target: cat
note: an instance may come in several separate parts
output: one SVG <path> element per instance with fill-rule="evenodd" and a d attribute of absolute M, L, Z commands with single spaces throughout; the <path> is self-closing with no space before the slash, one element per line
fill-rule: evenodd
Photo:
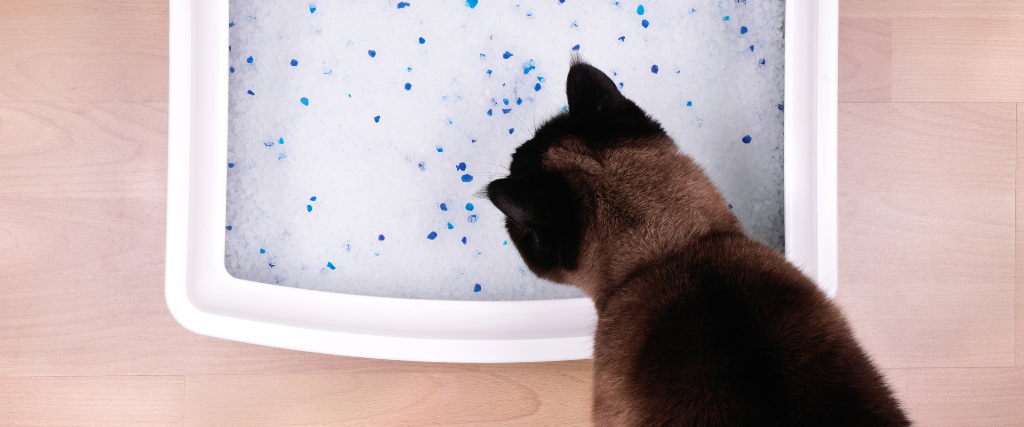
<path fill-rule="evenodd" d="M 507 232 L 529 269 L 542 278 L 579 287 L 593 300 L 598 316 L 594 345 L 593 423 L 597 426 L 902 426 L 910 424 L 882 377 L 854 338 L 839 308 L 780 253 L 747 236 L 704 171 L 678 148 L 658 122 L 621 94 L 606 74 L 575 57 L 566 80 L 568 109 L 545 122 L 512 156 L 509 176 L 488 183 L 485 196 L 504 214 Z"/>

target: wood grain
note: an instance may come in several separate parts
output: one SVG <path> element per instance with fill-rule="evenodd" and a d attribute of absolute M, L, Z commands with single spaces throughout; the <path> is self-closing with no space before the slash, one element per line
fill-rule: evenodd
<path fill-rule="evenodd" d="M 102 103 L 60 102 L 46 103 L 0 102 L 0 141 L 6 141 L 3 166 L 0 170 L 0 195 L 35 196 L 70 198 L 129 198 L 163 202 L 166 196 L 167 135 L 167 103 L 132 103 L 112 102 Z"/>
<path fill-rule="evenodd" d="M 1024 33 L 1024 17 L 1009 19 L 892 19 L 892 102 L 1015 102 L 1024 100 L 1024 45 L 1019 34 Z"/>
<path fill-rule="evenodd" d="M 186 399 L 185 426 L 230 426 L 330 425 L 335 426 L 484 426 L 539 425 L 590 426 L 591 373 L 587 372 L 550 372 L 514 373 L 460 372 L 439 374 L 413 373 L 323 375 L 231 376 L 190 376 L 185 379 Z"/>
<path fill-rule="evenodd" d="M 841 104 L 839 108 L 839 298 L 857 329 L 858 336 L 883 367 L 958 367 L 1013 366 L 1014 220 L 1015 104 Z"/>
<path fill-rule="evenodd" d="M 153 426 L 181 426 L 184 418 L 184 378 L 180 376 L 131 376 L 120 377 L 0 377 L 0 425 L 11 427 L 74 426 L 78 427 Z"/>
<path fill-rule="evenodd" d="M 926 2 L 916 1 L 868 0 L 844 0 L 839 2 L 839 12 L 841 17 L 892 18 L 951 18 L 955 19 L 972 18 L 993 18 L 1024 17 L 1024 3 L 1017 0 L 935 0 Z"/>
<path fill-rule="evenodd" d="M 849 18 L 841 17 L 839 27 L 839 102 L 891 102 L 891 71 L 892 49 L 891 21 L 887 19 L 859 18 Z"/>
<path fill-rule="evenodd" d="M 1024 242 L 1024 110 L 1024 104 L 1016 104 L 1016 117 L 1017 121 L 1016 132 L 1016 192 L 1016 196 L 1015 261 L 1016 270 L 1015 283 L 1015 367 L 1024 368 L 1024 247 L 1020 247 Z"/>
<path fill-rule="evenodd" d="M 166 102 L 168 70 L 168 4 L 166 0 L 116 0 L 97 2 L 85 1 L 40 0 L 36 1 L 0 1 L 0 76 L 0 101 L 103 101 Z"/>
<path fill-rule="evenodd" d="M 908 416 L 916 426 L 940 427 L 960 427 L 975 426 L 979 427 L 1014 426 L 1024 425 L 1024 369 L 1014 368 L 917 368 L 913 369 L 888 369 L 885 374 Z"/>

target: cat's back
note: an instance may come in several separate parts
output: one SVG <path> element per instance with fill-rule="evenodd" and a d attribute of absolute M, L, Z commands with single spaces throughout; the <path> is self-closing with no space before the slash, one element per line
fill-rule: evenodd
<path fill-rule="evenodd" d="M 855 341 L 838 308 L 780 254 L 740 234 L 710 235 L 683 250 L 638 270 L 603 304 L 595 348 L 595 368 L 622 380 L 615 393 L 628 400 L 636 425 L 879 426 L 909 425 L 880 376 Z"/>

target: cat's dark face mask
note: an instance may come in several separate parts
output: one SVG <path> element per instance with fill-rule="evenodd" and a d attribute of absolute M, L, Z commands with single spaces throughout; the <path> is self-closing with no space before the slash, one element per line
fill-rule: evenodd
<path fill-rule="evenodd" d="M 599 70 L 585 63 L 574 61 L 567 78 L 566 88 L 569 110 L 550 119 L 537 130 L 533 138 L 518 147 L 512 158 L 509 176 L 492 182 L 486 187 L 487 195 L 494 205 L 506 215 L 506 227 L 511 238 L 529 268 L 540 277 L 557 282 L 565 283 L 565 273 L 576 269 L 586 226 L 591 218 L 586 194 L 577 187 L 586 179 L 565 170 L 547 170 L 542 163 L 546 151 L 567 137 L 584 142 L 595 155 L 620 145 L 641 141 L 650 134 L 663 134 L 661 127 L 632 102 L 621 95 L 613 81 Z"/>

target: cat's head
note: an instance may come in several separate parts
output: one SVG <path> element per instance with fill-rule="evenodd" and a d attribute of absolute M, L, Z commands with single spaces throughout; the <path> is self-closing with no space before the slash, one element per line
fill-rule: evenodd
<path fill-rule="evenodd" d="M 540 277 L 557 282 L 575 284 L 588 290 L 579 277 L 599 275 L 609 268 L 621 268 L 657 250 L 663 239 L 694 228 L 706 216 L 701 205 L 718 203 L 724 210 L 724 202 L 699 168 L 687 157 L 681 154 L 659 124 L 633 102 L 623 96 L 610 78 L 591 65 L 575 60 L 567 76 L 568 111 L 555 116 L 538 128 L 532 138 L 518 147 L 512 157 L 509 176 L 490 183 L 486 189 L 488 198 L 506 215 L 506 227 L 512 240 L 530 269 Z"/>

